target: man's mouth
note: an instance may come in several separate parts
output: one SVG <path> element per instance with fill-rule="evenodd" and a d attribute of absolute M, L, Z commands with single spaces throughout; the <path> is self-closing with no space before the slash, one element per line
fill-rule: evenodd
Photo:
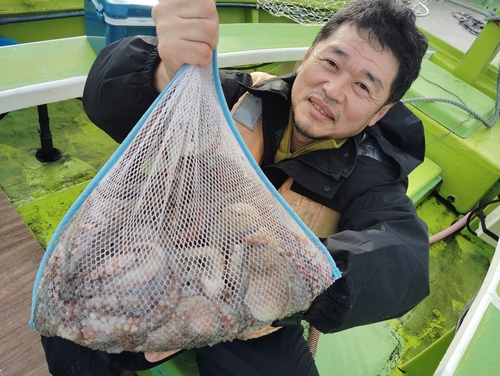
<path fill-rule="evenodd" d="M 309 100 L 309 102 L 314 109 L 318 111 L 316 112 L 315 110 L 314 115 L 317 117 L 322 118 L 320 117 L 331 119 L 329 120 L 334 120 L 333 116 L 332 116 L 324 110 L 322 106 L 312 100 Z"/>

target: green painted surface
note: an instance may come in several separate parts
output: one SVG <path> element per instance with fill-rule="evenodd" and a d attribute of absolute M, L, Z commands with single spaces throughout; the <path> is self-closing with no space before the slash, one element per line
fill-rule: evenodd
<path fill-rule="evenodd" d="M 58 161 L 50 163 L 39 162 L 35 157 L 36 150 L 41 147 L 37 131 L 38 124 L 36 107 L 9 113 L 0 123 L 0 185 L 29 226 L 40 243 L 45 246 L 55 230 L 54 226 L 60 221 L 85 183 L 89 181 L 105 162 L 116 148 L 117 144 L 89 121 L 82 108 L 81 102 L 77 100 L 69 100 L 48 105 L 54 146 L 62 152 L 62 158 Z"/>
<path fill-rule="evenodd" d="M 500 368 L 499 344 L 500 332 L 500 309 L 490 302 L 477 328 L 454 373 L 455 376 L 488 375 L 498 375 Z"/>
<path fill-rule="evenodd" d="M 437 368 L 441 360 L 449 346 L 454 336 L 455 328 L 452 328 L 445 334 L 416 356 L 406 363 L 401 365 L 399 368 L 406 376 L 432 376 Z"/>
<path fill-rule="evenodd" d="M 428 158 L 425 158 L 423 163 L 416 168 L 409 176 L 409 184 L 407 194 L 412 200 L 415 205 L 417 205 L 423 201 L 442 180 L 441 175 L 442 171 L 441 167 Z"/>
<path fill-rule="evenodd" d="M 283 24 L 267 23 L 265 24 L 220 24 L 220 36 L 218 49 L 218 53 L 235 52 L 252 50 L 276 48 L 277 45 L 281 48 L 304 47 L 309 47 L 320 28 L 316 26 L 309 26 L 294 24 Z"/>
<path fill-rule="evenodd" d="M 77 10 L 81 10 L 83 7 L 83 0 L 2 0 L 0 3 L 0 15 L 4 16 L 11 15 L 18 15 L 37 14 L 51 12 L 64 12 Z"/>
<path fill-rule="evenodd" d="M 421 70 L 419 76 L 405 95 L 403 99 L 422 98 L 442 98 L 455 101 L 463 104 L 486 119 L 492 117 L 495 111 L 495 101 L 475 88 L 425 58 L 422 62 Z M 483 126 L 481 122 L 459 107 L 447 103 L 437 102 L 414 102 L 410 104 L 415 107 L 451 131 L 463 138 L 467 137 L 479 127 Z"/>
<path fill-rule="evenodd" d="M 426 155 L 441 167 L 443 180 L 438 189 L 439 194 L 453 205 L 459 213 L 465 213 L 472 209 L 500 178 L 500 127 L 498 123 L 490 129 L 482 125 L 472 133 L 467 139 L 463 139 L 447 129 L 430 117 L 409 104 L 410 109 L 423 121 L 426 141 Z"/>
<path fill-rule="evenodd" d="M 36 235 L 37 239 L 44 249 L 46 248 L 53 234 L 64 215 L 86 186 L 88 182 L 84 182 L 46 196 L 42 198 L 20 205 L 16 208 L 19 213 L 33 233 Z M 75 164 L 71 161 L 67 163 L 69 168 L 75 173 L 78 169 L 83 167 L 78 165 L 83 162 L 77 160 Z M 85 169 L 88 177 L 95 175 L 95 169 Z"/>
<path fill-rule="evenodd" d="M 500 1 L 498 0 L 470 0 L 471 3 L 481 9 L 486 10 L 493 9 L 500 5 Z"/>
<path fill-rule="evenodd" d="M 400 336 L 385 322 L 373 324 L 350 329 L 337 333 L 320 335 L 317 354 L 315 359 L 320 376 L 344 375 L 355 376 L 378 375 L 390 375 L 400 359 L 404 344 Z"/>
<path fill-rule="evenodd" d="M 468 50 L 465 54 L 463 58 L 455 68 L 452 73 L 466 82 L 471 84 L 475 82 L 488 67 L 494 58 L 500 50 L 500 29 L 496 23 L 492 21 L 487 23 Z M 500 14 L 500 8 L 496 9 L 496 15 Z"/>
<path fill-rule="evenodd" d="M 381 375 L 390 375 L 399 360 L 403 344 L 398 335 L 387 323 L 384 322 L 355 328 L 343 332 L 320 336 L 315 360 L 320 376 L 330 376 L 340 374 L 352 376 Z M 169 361 L 148 371 L 138 372 L 139 376 L 199 376 L 194 354 L 190 352 L 186 352 Z M 357 360 L 353 363 L 353 353 Z"/>
<path fill-rule="evenodd" d="M 430 295 L 415 308 L 399 319 L 389 321 L 403 339 L 405 350 L 402 356 L 401 364 L 405 364 L 419 354 L 444 335 L 456 325 L 459 316 L 470 303 L 479 290 L 489 267 L 490 260 L 479 246 L 461 236 L 452 236 L 432 245 L 430 249 L 430 272 L 431 290 Z M 431 196 L 417 207 L 418 214 L 429 225 L 429 235 L 438 233 L 452 224 L 459 218 L 439 200 Z"/>
<path fill-rule="evenodd" d="M 36 42 L 46 40 L 81 36 L 85 34 L 84 18 L 82 17 L 76 17 L 37 21 L 18 23 L 12 23 L 0 25 L 0 36 L 3 37 L 13 39 L 20 43 Z"/>
<path fill-rule="evenodd" d="M 429 48 L 436 51 L 431 57 L 430 60 L 444 69 L 449 72 L 452 72 L 464 56 L 463 52 L 452 46 L 436 36 L 422 29 L 421 30 L 429 40 Z M 487 95 L 492 99 L 496 99 L 496 85 L 498 74 L 498 66 L 490 64 L 471 85 Z"/>
<path fill-rule="evenodd" d="M 24 44 L 4 47 L 0 48 L 0 58 L 2 62 L 2 79 L 0 82 L 0 91 L 11 89 L 18 87 L 75 77 L 78 76 L 86 76 L 95 59 L 96 55 L 92 47 L 88 42 L 85 36 L 73 38 L 45 41 L 29 44 Z"/>
<path fill-rule="evenodd" d="M 187 351 L 182 353 L 174 358 L 158 366 L 146 371 L 137 372 L 139 376 L 199 376 L 199 374 L 196 362 L 196 357 L 193 351 Z"/>

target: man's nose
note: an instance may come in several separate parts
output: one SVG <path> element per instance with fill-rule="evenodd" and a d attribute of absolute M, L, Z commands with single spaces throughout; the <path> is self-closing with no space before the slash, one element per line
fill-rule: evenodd
<path fill-rule="evenodd" d="M 347 93 L 349 89 L 349 79 L 347 75 L 343 74 L 339 74 L 330 78 L 324 83 L 323 88 L 327 97 L 332 100 L 341 103 L 345 100 Z"/>

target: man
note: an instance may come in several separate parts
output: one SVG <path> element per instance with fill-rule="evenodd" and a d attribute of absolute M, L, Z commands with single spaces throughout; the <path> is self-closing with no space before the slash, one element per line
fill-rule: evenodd
<path fill-rule="evenodd" d="M 260 99 L 262 107 L 255 110 L 260 124 L 258 137 L 245 137 L 263 171 L 288 201 L 307 200 L 316 221 L 304 221 L 321 238 L 344 275 L 315 300 L 303 318 L 322 332 L 327 333 L 401 316 L 423 299 L 429 293 L 428 238 L 425 224 L 417 217 L 411 200 L 406 196 L 407 176 L 424 158 L 424 140 L 422 123 L 399 101 L 417 76 L 428 43 L 415 26 L 415 16 L 408 8 L 394 0 L 359 0 L 336 13 L 319 33 L 295 74 L 279 78 L 233 71 L 220 73 L 225 97 L 240 130 L 249 134 L 248 125 L 237 120 L 237 110 L 245 106 L 245 98 L 250 95 Z M 84 107 L 90 119 L 120 143 L 183 64 L 209 65 L 219 34 L 217 14 L 213 0 L 160 0 L 153 10 L 158 37 L 133 37 L 116 42 L 102 51 L 90 72 L 84 94 Z M 318 375 L 317 370 L 304 339 L 301 324 L 283 327 L 259 338 L 242 341 L 237 340 L 195 350 L 201 375 Z M 139 369 L 148 365 L 146 360 L 159 361 L 169 354 L 146 353 L 145 357 L 141 354 L 102 355 L 118 369 Z M 60 339 L 43 338 L 50 367 L 61 350 Z"/>

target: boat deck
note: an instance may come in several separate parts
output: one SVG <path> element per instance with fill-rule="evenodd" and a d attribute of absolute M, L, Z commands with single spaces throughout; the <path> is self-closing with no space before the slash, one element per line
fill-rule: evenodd
<path fill-rule="evenodd" d="M 475 12 L 446 1 L 428 0 L 427 5 L 429 12 L 427 16 L 421 16 L 417 17 L 417 25 L 423 29 L 435 35 L 447 43 L 465 53 L 477 37 L 460 25 L 458 20 L 452 16 L 454 12 L 459 12 L 469 14 L 479 20 L 483 20 L 484 16 Z M 465 4 L 477 8 L 476 4 L 469 0 L 459 0 Z M 493 59 L 493 63 L 497 64 L 500 60 L 500 54 Z M 419 2 L 415 0 L 412 0 L 412 4 Z"/>
<path fill-rule="evenodd" d="M 44 251 L 18 213 L 12 205 L 4 192 L 0 189 L 0 287 L 0 299 L 1 303 L 0 308 L 0 375 L 5 376 L 41 376 L 48 375 L 47 369 L 39 335 L 30 328 L 28 322 L 30 313 L 32 285 Z"/>

